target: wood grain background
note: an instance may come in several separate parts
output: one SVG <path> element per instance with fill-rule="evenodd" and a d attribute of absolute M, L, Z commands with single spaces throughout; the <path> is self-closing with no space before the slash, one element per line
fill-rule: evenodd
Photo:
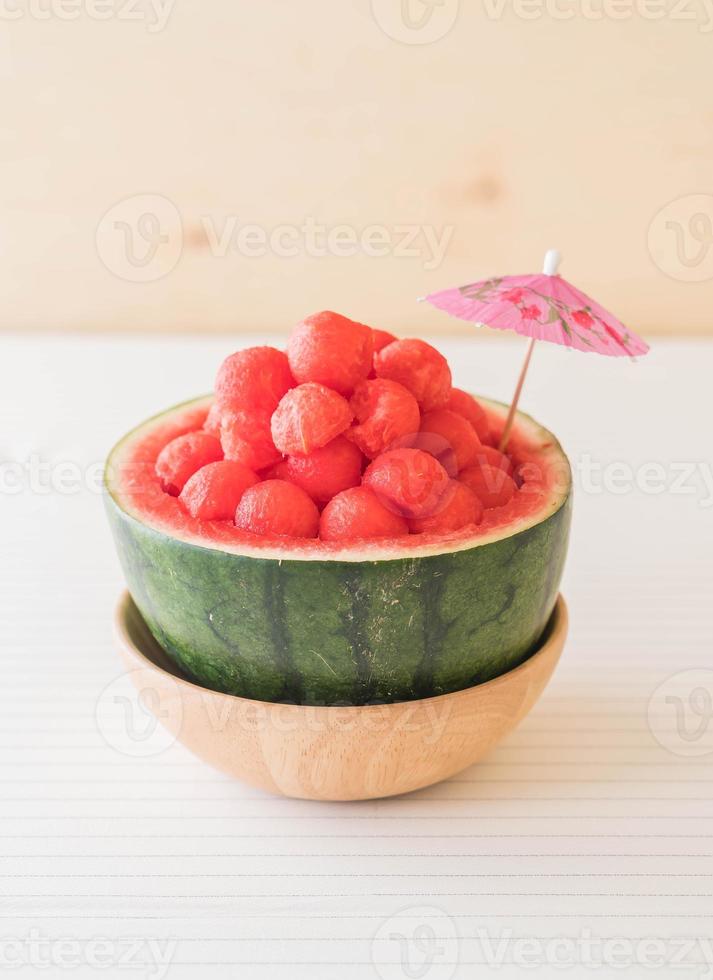
<path fill-rule="evenodd" d="M 2 200 L 0 327 L 13 330 L 286 330 L 305 313 L 328 307 L 400 332 L 450 332 L 460 326 L 413 300 L 426 291 L 495 273 L 537 270 L 544 249 L 554 243 L 566 254 L 562 272 L 644 332 L 708 332 L 713 324 L 713 0 L 571 0 L 446 0 L 433 10 L 414 0 L 267 0 L 180 0 L 158 12 L 144 0 L 5 0 L 0 15 L 0 70 L 5 98 L 0 126 L 0 193 Z"/>

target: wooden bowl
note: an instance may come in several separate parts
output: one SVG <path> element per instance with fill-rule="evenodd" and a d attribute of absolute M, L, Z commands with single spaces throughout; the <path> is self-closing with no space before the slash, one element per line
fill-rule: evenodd
<path fill-rule="evenodd" d="M 142 700 L 168 730 L 193 753 L 216 768 L 256 787 L 286 796 L 315 800 L 361 800 L 405 793 L 444 780 L 479 760 L 515 728 L 537 701 L 555 669 L 567 636 L 568 618 L 565 602 L 560 594 L 539 649 L 517 668 L 483 684 L 443 696 L 382 705 L 322 707 L 255 701 L 209 690 L 186 679 L 155 642 L 127 591 L 119 602 L 116 617 L 116 635 L 121 656 L 138 690 L 151 695 Z"/>

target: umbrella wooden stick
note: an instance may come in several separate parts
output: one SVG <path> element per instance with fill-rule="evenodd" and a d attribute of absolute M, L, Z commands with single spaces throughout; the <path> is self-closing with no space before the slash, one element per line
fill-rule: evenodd
<path fill-rule="evenodd" d="M 514 421 L 521 393 L 537 338 L 531 338 L 528 344 L 523 364 L 521 368 L 503 432 L 498 447 L 500 452 L 505 452 Z M 543 274 L 548 275 L 555 275 L 561 258 L 560 253 L 554 249 L 549 249 L 544 257 Z"/>

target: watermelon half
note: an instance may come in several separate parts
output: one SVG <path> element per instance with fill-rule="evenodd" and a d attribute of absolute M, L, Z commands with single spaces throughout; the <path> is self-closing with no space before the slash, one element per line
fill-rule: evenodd
<path fill-rule="evenodd" d="M 111 452 L 105 473 L 108 515 L 131 595 L 155 638 L 186 674 L 208 688 L 258 700 L 323 705 L 402 701 L 453 692 L 493 678 L 522 662 L 535 649 L 552 613 L 565 560 L 571 512 L 571 472 L 565 455 L 554 436 L 525 414 L 519 413 L 508 450 L 526 482 L 506 506 L 487 511 L 481 525 L 446 535 L 424 534 L 348 546 L 316 540 L 263 538 L 241 531 L 228 521 L 202 522 L 187 515 L 176 499 L 163 492 L 153 467 L 159 451 L 170 439 L 201 427 L 212 401 L 206 397 L 174 407 L 134 429 Z M 505 407 L 481 398 L 493 430 L 502 429 Z"/>

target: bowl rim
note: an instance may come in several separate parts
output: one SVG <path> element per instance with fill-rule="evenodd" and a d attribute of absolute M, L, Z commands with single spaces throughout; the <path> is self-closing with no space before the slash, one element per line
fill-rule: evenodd
<path fill-rule="evenodd" d="M 532 654 L 514 668 L 485 682 L 452 692 L 409 701 L 379 702 L 362 705 L 313 705 L 263 701 L 211 689 L 189 679 L 175 666 L 175 672 L 166 668 L 148 656 L 131 635 L 128 620 L 132 610 L 164 657 L 169 658 L 151 634 L 128 589 L 123 589 L 117 603 L 114 616 L 114 636 L 122 649 L 133 661 L 138 661 L 139 667 L 134 669 L 145 669 L 168 678 L 191 696 L 202 695 L 224 698 L 245 706 L 257 706 L 263 711 L 272 709 L 282 712 L 289 710 L 296 712 L 340 712 L 349 714 L 366 711 L 403 710 L 411 705 L 443 704 L 445 700 L 455 701 L 468 698 L 475 690 L 490 693 L 499 687 L 508 684 L 517 674 L 529 672 L 557 646 L 562 646 L 568 631 L 569 619 L 568 608 L 562 594 L 558 593 L 552 612 L 537 647 Z"/>

